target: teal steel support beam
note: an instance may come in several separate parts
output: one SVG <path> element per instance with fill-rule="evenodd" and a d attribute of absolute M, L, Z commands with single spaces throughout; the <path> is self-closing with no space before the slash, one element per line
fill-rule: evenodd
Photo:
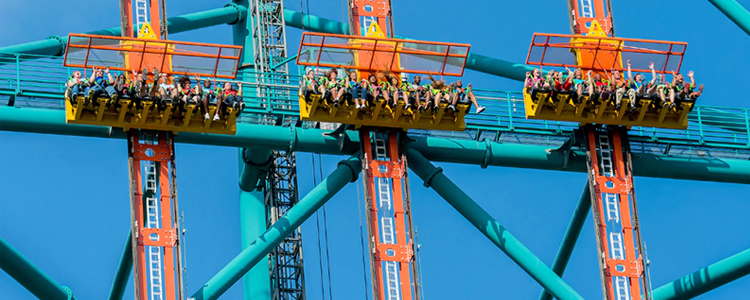
<path fill-rule="evenodd" d="M 356 181 L 361 170 L 361 163 L 358 152 L 354 156 L 340 162 L 335 170 L 295 205 L 282 217 L 223 268 L 194 294 L 191 298 L 198 300 L 216 299 L 219 297 L 274 248 L 278 246 L 283 240 L 287 236 L 298 227 L 348 183 Z"/>
<path fill-rule="evenodd" d="M 554 273 L 562 277 L 576 243 L 578 239 L 586 218 L 591 207 L 591 196 L 589 183 L 587 182 L 580 197 L 572 218 L 571 219 L 551 268 Z M 545 290 L 543 290 L 539 298 L 541 300 L 552 300 L 552 295 Z"/>
<path fill-rule="evenodd" d="M 749 274 L 750 274 L 750 248 L 737 254 L 701 269 L 674 281 L 653 290 L 652 296 L 653 300 L 674 300 L 691 299 Z"/>
<path fill-rule="evenodd" d="M 243 46 L 243 48 L 240 59 L 240 68 L 252 68 L 254 63 L 254 49 L 253 26 L 255 23 L 251 17 L 246 16 L 238 21 L 233 23 L 232 29 L 233 43 L 234 45 Z M 247 12 L 247 15 L 251 15 L 250 0 L 232 0 L 233 4 Z"/>
<path fill-rule="evenodd" d="M 434 190 L 490 240 L 544 288 L 559 300 L 584 299 L 547 266 L 507 230 L 442 173 L 442 169 L 434 166 L 419 152 L 408 147 L 406 153 L 409 164 L 409 168 L 425 182 L 425 186 L 430 187 Z"/>
<path fill-rule="evenodd" d="M 533 68 L 524 64 L 520 64 L 479 54 L 470 53 L 466 63 L 465 68 L 489 74 L 516 80 L 523 81 L 525 77 L 525 73 L 532 70 Z M 349 34 L 349 28 L 347 24 L 333 20 L 305 14 L 293 10 L 285 9 L 284 13 L 285 25 L 310 31 L 337 34 Z M 406 37 L 396 35 L 396 38 L 405 39 L 411 39 Z"/>
<path fill-rule="evenodd" d="M 743 30 L 750 36 L 750 12 L 747 10 L 735 0 L 709 0 L 712 4 Z"/>
<path fill-rule="evenodd" d="M 0 268 L 13 278 L 39 299 L 60 300 L 69 300 L 74 298 L 70 289 L 57 283 L 51 278 L 11 246 L 4 240 L 0 237 Z"/>
<path fill-rule="evenodd" d="M 240 176 L 239 183 L 240 191 L 239 200 L 240 208 L 241 242 L 242 250 L 247 249 L 255 239 L 266 231 L 266 222 L 267 218 L 263 188 L 265 184 L 265 177 L 272 162 L 272 150 L 264 148 L 247 148 L 239 149 L 240 165 Z M 271 300 L 271 283 L 268 263 L 259 263 L 252 267 L 243 278 L 243 300 Z M 267 261 L 268 257 L 264 256 L 261 261 Z"/>
<path fill-rule="evenodd" d="M 132 230 L 128 236 L 126 244 L 123 250 L 113 283 L 108 297 L 109 300 L 120 300 L 123 298 L 124 292 L 128 282 L 132 269 L 133 265 L 132 246 Z"/>
<path fill-rule="evenodd" d="M 547 146 L 504 143 L 419 136 L 415 136 L 409 146 L 419 151 L 427 158 L 434 161 L 479 165 L 483 167 L 495 166 L 578 172 L 587 172 L 586 152 L 574 150 L 567 154 L 562 151 L 551 151 Z M 357 131 L 347 131 L 340 139 L 324 135 L 325 130 L 239 123 L 236 135 L 220 135 L 184 132 L 175 137 L 176 142 L 182 143 L 237 147 L 263 147 L 272 149 L 340 155 L 352 154 L 359 150 L 359 139 Z M 637 153 L 633 158 L 634 176 L 750 184 L 750 161 L 746 160 L 717 158 L 713 157 L 685 157 L 646 153 Z M 65 124 L 65 112 L 61 110 L 26 108 L 0 106 L 0 130 L 37 133 L 125 139 L 125 135 L 121 130 L 98 126 Z"/>
<path fill-rule="evenodd" d="M 233 4 L 227 4 L 224 7 L 168 18 L 168 30 L 170 34 L 174 34 L 212 26 L 222 24 L 234 24 L 244 20 L 247 14 L 247 8 Z M 15 45 L 0 47 L 0 53 L 20 53 L 42 55 L 63 55 L 68 36 L 50 36 L 47 39 Z M 105 29 L 87 32 L 87 34 L 118 36 L 122 35 L 120 26 Z"/>

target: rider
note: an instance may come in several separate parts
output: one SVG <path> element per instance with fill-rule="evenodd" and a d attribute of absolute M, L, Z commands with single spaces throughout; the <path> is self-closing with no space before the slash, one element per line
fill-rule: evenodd
<path fill-rule="evenodd" d="M 453 92 L 453 99 L 451 105 L 448 107 L 455 112 L 456 110 L 455 105 L 460 101 L 465 103 L 467 99 L 471 101 L 474 105 L 476 114 L 481 114 L 486 108 L 479 105 L 475 96 L 472 90 L 472 85 L 473 84 L 469 83 L 467 88 L 464 89 L 461 80 L 457 80 L 455 84 Z"/>
<path fill-rule="evenodd" d="M 89 85 L 88 79 L 82 78 L 82 75 L 80 71 L 74 71 L 73 73 L 66 83 L 67 92 L 69 93 L 70 100 L 72 104 L 76 104 L 76 98 L 79 96 L 84 94 L 84 91 Z"/>
<path fill-rule="evenodd" d="M 105 93 L 105 97 L 109 98 L 108 105 L 112 103 L 117 101 L 117 93 L 112 85 L 114 82 L 113 78 L 110 73 L 108 67 L 101 69 L 96 67 L 92 67 L 93 72 L 89 80 L 89 85 L 84 92 L 84 93 L 88 95 L 88 99 L 90 100 L 94 99 L 100 95 L 101 93 Z M 104 73 L 106 73 L 107 77 L 105 80 Z"/>

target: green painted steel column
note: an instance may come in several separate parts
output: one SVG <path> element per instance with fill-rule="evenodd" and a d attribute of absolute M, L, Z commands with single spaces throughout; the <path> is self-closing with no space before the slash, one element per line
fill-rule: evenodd
<path fill-rule="evenodd" d="M 452 206 L 514 261 L 535 280 L 554 296 L 558 299 L 562 300 L 583 298 L 538 258 L 516 238 L 443 174 L 442 169 L 434 166 L 416 150 L 408 148 L 406 152 L 409 166 L 421 179 L 425 181 L 425 186 L 431 187 Z"/>
<path fill-rule="evenodd" d="M 246 18 L 247 13 L 247 9 L 238 5 L 232 4 L 228 4 L 223 7 L 199 12 L 182 15 L 167 19 L 169 33 L 172 34 L 189 31 L 221 24 L 233 24 Z M 15 45 L 0 47 L 0 53 L 19 53 L 43 55 L 63 55 L 68 36 L 50 36 L 47 39 Z M 118 36 L 122 35 L 120 26 L 106 29 L 98 30 L 87 32 L 87 34 Z"/>
<path fill-rule="evenodd" d="M 578 239 L 586 218 L 591 207 L 591 196 L 589 183 L 587 182 L 580 197 L 572 218 L 570 222 L 551 268 L 554 273 L 562 277 L 576 243 Z M 552 296 L 545 290 L 543 290 L 539 298 L 541 300 L 552 300 Z"/>
<path fill-rule="evenodd" d="M 60 285 L 51 278 L 1 238 L 0 239 L 0 268 L 13 278 L 38 298 L 41 299 L 58 300 L 75 299 L 70 289 Z"/>
<path fill-rule="evenodd" d="M 256 238 L 266 231 L 266 211 L 263 188 L 265 184 L 265 175 L 269 168 L 272 161 L 272 150 L 264 148 L 247 148 L 239 149 L 240 167 L 240 177 L 239 181 L 240 193 L 239 197 L 240 205 L 241 245 L 243 250 L 247 249 Z M 243 300 L 258 300 L 271 299 L 271 283 L 268 263 L 258 263 L 249 270 L 243 277 Z M 269 256 L 265 256 L 261 261 L 267 261 Z"/>
<path fill-rule="evenodd" d="M 243 46 L 243 50 L 241 54 L 240 63 L 240 68 L 252 67 L 254 63 L 254 41 L 252 33 L 255 20 L 251 17 L 252 11 L 251 5 L 249 0 L 232 0 L 233 4 L 241 8 L 247 12 L 245 17 L 231 24 L 232 26 L 233 45 Z"/>
<path fill-rule="evenodd" d="M 348 183 L 356 181 L 361 170 L 361 162 L 358 153 L 348 159 L 342 161 L 338 164 L 338 168 L 312 190 L 266 231 L 251 243 L 249 247 L 244 250 L 197 291 L 191 298 L 198 300 L 217 299 L 238 280 L 252 267 L 256 264 L 274 248 L 278 246 L 283 240 L 287 236 L 298 227 Z"/>
<path fill-rule="evenodd" d="M 525 73 L 534 69 L 524 64 L 520 64 L 479 54 L 471 53 L 468 56 L 465 68 L 489 74 L 516 80 L 521 81 L 525 80 Z M 307 15 L 293 10 L 285 9 L 284 14 L 284 22 L 289 26 L 315 32 L 319 32 L 337 34 L 349 34 L 349 28 L 347 24 L 341 22 L 311 15 Z M 396 35 L 396 38 L 405 39 L 411 38 Z"/>
<path fill-rule="evenodd" d="M 716 288 L 747 275 L 750 274 L 750 248 L 737 254 L 701 269 L 674 281 L 653 290 L 652 296 L 653 300 L 672 300 L 691 299 Z"/>
<path fill-rule="evenodd" d="M 735 0 L 708 0 L 717 8 L 744 31 L 750 36 L 750 12 L 747 10 Z"/>
<path fill-rule="evenodd" d="M 124 292 L 128 282 L 132 269 L 133 265 L 132 246 L 132 230 L 128 236 L 126 244 L 123 250 L 113 283 L 110 292 L 108 299 L 111 300 L 120 300 L 123 298 Z"/>

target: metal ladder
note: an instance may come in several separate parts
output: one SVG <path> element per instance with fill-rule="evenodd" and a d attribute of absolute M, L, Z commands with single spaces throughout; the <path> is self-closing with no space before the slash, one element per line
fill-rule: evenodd
<path fill-rule="evenodd" d="M 610 244 L 612 253 L 611 254 L 613 259 L 621 260 L 625 259 L 624 254 L 624 252 L 622 240 L 622 234 L 620 233 L 612 232 L 614 233 L 610 233 Z"/>
<path fill-rule="evenodd" d="M 137 26 L 136 31 L 137 33 L 141 28 L 141 26 L 147 22 L 147 13 L 148 1 L 146 0 L 137 0 L 135 1 L 136 7 L 136 22 Z"/>
<path fill-rule="evenodd" d="M 592 18 L 594 17 L 593 10 L 593 5 L 592 0 L 582 0 L 581 3 L 581 13 L 582 17 L 587 18 Z"/>
<path fill-rule="evenodd" d="M 615 277 L 614 282 L 615 283 L 616 297 L 617 300 L 630 300 L 628 280 L 626 277 Z"/>
<path fill-rule="evenodd" d="M 400 290 L 398 286 L 397 270 L 398 268 L 397 263 L 392 261 L 388 261 L 384 264 L 386 264 L 386 268 L 388 292 L 387 296 L 389 300 L 400 300 Z"/>
<path fill-rule="evenodd" d="M 613 221 L 618 222 L 620 221 L 619 210 L 619 203 L 617 195 L 609 193 L 605 193 L 604 196 L 606 204 L 607 214 L 607 221 Z"/>
<path fill-rule="evenodd" d="M 386 268 L 385 273 L 387 284 L 387 296 L 389 300 L 400 300 L 400 291 L 398 281 L 398 263 L 389 261 L 385 262 Z M 380 208 L 390 211 L 392 207 L 391 186 L 391 181 L 387 178 L 380 178 L 377 180 L 378 184 L 379 204 Z M 381 228 L 383 239 L 382 243 L 387 244 L 396 244 L 393 222 L 393 218 L 389 216 L 383 216 L 381 219 L 382 228 Z M 385 161 L 388 157 L 386 135 L 375 133 L 374 139 L 375 155 L 375 160 Z M 383 172 L 388 170 L 379 170 Z"/>
<path fill-rule="evenodd" d="M 608 177 L 614 177 L 614 170 L 612 162 L 612 149 L 610 145 L 608 133 L 603 133 L 598 135 L 599 143 L 599 148 L 601 160 L 602 168 L 602 174 Z"/>
<path fill-rule="evenodd" d="M 145 161 L 145 190 L 147 194 L 146 201 L 146 214 L 147 212 L 146 228 L 159 228 L 159 202 L 156 196 L 157 187 L 156 174 L 156 163 L 152 161 Z M 150 299 L 155 300 L 161 300 L 163 296 L 162 263 L 162 258 L 160 248 L 153 246 L 148 246 L 149 251 L 148 272 L 150 279 Z"/>
<path fill-rule="evenodd" d="M 382 227 L 383 243 L 386 244 L 395 244 L 394 234 L 393 227 L 393 219 L 388 217 L 386 217 L 381 219 Z"/>
<path fill-rule="evenodd" d="M 151 283 L 150 294 L 152 300 L 161 300 L 163 291 L 162 268 L 160 248 L 158 247 L 149 247 L 149 273 L 151 277 L 150 281 Z"/>

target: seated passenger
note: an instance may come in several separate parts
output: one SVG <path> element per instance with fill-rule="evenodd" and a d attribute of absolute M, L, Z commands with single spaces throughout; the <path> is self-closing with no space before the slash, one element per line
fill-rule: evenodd
<path fill-rule="evenodd" d="M 534 68 L 531 72 L 527 72 L 526 75 L 526 79 L 524 84 L 524 88 L 528 88 L 529 90 L 534 89 L 542 89 L 543 85 L 543 84 L 540 71 L 538 68 Z"/>
<path fill-rule="evenodd" d="M 466 89 L 463 88 L 462 81 L 458 80 L 455 84 L 453 91 L 453 99 L 451 105 L 448 107 L 455 112 L 456 110 L 455 105 L 460 101 L 464 103 L 468 102 L 467 99 L 474 104 L 475 108 L 475 113 L 478 114 L 482 113 L 486 108 L 479 105 L 475 96 L 472 91 L 472 84 L 470 83 Z"/>
<path fill-rule="evenodd" d="M 105 97 L 109 98 L 107 105 L 113 102 L 117 102 L 117 95 L 115 90 L 112 85 L 114 82 L 113 78 L 109 72 L 108 68 L 103 69 L 92 67 L 92 74 L 89 80 L 90 85 L 86 89 L 84 92 L 87 96 L 87 100 L 92 100 L 100 96 L 103 92 Z M 107 77 L 105 80 L 104 73 L 106 73 Z"/>
<path fill-rule="evenodd" d="M 357 110 L 366 109 L 366 105 L 365 105 L 368 94 L 367 81 L 363 80 L 359 81 L 358 79 L 358 75 L 356 71 L 348 71 L 347 81 L 345 82 L 347 91 L 351 96 Z"/>
<path fill-rule="evenodd" d="M 693 100 L 695 100 L 699 97 L 700 97 L 704 88 L 703 84 L 699 85 L 697 93 L 692 91 L 695 87 L 694 73 L 692 70 L 688 72 L 688 76 L 691 80 L 691 84 L 687 87 L 693 87 L 688 89 L 687 90 L 687 97 Z"/>
<path fill-rule="evenodd" d="M 392 101 L 389 103 L 395 108 L 398 104 L 398 100 L 399 100 L 402 93 L 400 81 L 398 77 L 396 76 L 387 76 L 388 82 L 389 83 L 387 88 L 389 96 L 390 96 Z"/>
<path fill-rule="evenodd" d="M 221 91 L 221 99 L 227 107 L 231 107 L 237 110 L 237 116 L 239 116 L 245 107 L 245 103 L 242 96 L 242 87 L 243 86 L 239 85 L 239 90 L 234 89 L 233 85 L 229 82 L 225 82 Z"/>
<path fill-rule="evenodd" d="M 615 86 L 615 80 L 612 75 L 605 70 L 603 71 L 607 77 L 606 79 L 603 78 L 600 80 L 601 84 L 601 91 L 598 96 L 601 102 L 608 102 L 611 100 L 611 96 L 615 94 L 616 91 Z"/>
<path fill-rule="evenodd" d="M 74 71 L 73 73 L 66 83 L 66 92 L 68 93 L 70 100 L 72 104 L 76 104 L 77 102 L 76 100 L 78 96 L 84 95 L 84 91 L 89 85 L 88 79 L 82 78 L 82 75 L 80 71 Z"/>
<path fill-rule="evenodd" d="M 148 97 L 149 88 L 147 78 L 143 76 L 147 73 L 145 68 L 143 72 L 138 72 L 134 70 L 131 70 L 132 80 L 132 95 L 135 101 L 139 101 L 141 99 Z"/>
<path fill-rule="evenodd" d="M 132 91 L 130 82 L 127 79 L 124 73 L 121 73 L 117 78 L 114 85 L 115 90 L 119 98 L 121 98 L 125 97 L 129 98 L 133 95 L 131 93 Z"/>
<path fill-rule="evenodd" d="M 444 90 L 449 87 L 442 81 L 440 80 L 433 80 L 431 84 L 430 92 L 430 96 L 434 102 L 427 104 L 429 105 L 431 104 L 433 115 L 437 112 L 441 100 L 445 98 Z"/>
<path fill-rule="evenodd" d="M 544 78 L 543 89 L 546 90 L 550 90 L 554 88 L 555 84 L 555 80 L 558 72 L 554 70 L 550 70 L 546 76 Z"/>
<path fill-rule="evenodd" d="M 212 82 L 207 79 L 202 82 L 203 86 L 202 91 L 203 92 L 202 99 L 203 106 L 202 106 L 204 114 L 204 119 L 207 120 L 211 119 L 209 112 L 210 104 L 215 103 L 216 107 L 214 113 L 213 120 L 219 120 L 219 112 L 221 108 L 221 101 L 217 101 L 217 92 L 212 89 Z"/>
<path fill-rule="evenodd" d="M 310 68 L 307 72 L 305 77 L 302 83 L 304 88 L 302 90 L 303 94 L 308 101 L 310 94 L 321 94 L 321 87 L 319 83 L 319 80 L 316 76 L 314 70 Z"/>
<path fill-rule="evenodd" d="M 621 101 L 627 91 L 626 83 L 623 79 L 619 70 L 612 69 L 612 78 L 609 82 L 614 85 L 613 88 L 615 92 L 615 110 L 619 110 L 621 106 Z"/>
<path fill-rule="evenodd" d="M 160 100 L 159 105 L 160 109 L 164 109 L 166 105 L 172 103 L 174 99 L 178 98 L 179 94 L 173 83 L 171 83 L 171 77 L 166 73 L 159 73 L 158 69 L 154 68 L 154 78 L 158 78 L 158 85 L 155 81 L 151 91 L 150 96 L 155 98 L 157 91 Z"/>
<path fill-rule="evenodd" d="M 367 84 L 369 91 L 369 95 L 372 101 L 375 102 L 381 100 L 379 99 L 384 99 L 384 96 L 383 89 L 381 85 L 378 80 L 377 76 L 374 74 L 370 74 L 368 77 L 368 84 Z"/>
<path fill-rule="evenodd" d="M 684 81 L 684 77 L 680 74 L 673 71 L 673 80 L 670 86 L 669 95 L 669 102 L 668 107 L 670 110 L 676 107 L 675 99 L 679 97 L 679 99 L 685 99 L 691 90 L 695 88 L 693 79 L 692 84 L 689 84 Z M 662 103 L 662 107 L 667 107 L 667 103 L 666 102 Z"/>
<path fill-rule="evenodd" d="M 336 69 L 330 69 L 326 74 L 326 75 L 321 82 L 322 89 L 323 94 L 322 99 L 331 99 L 335 107 L 338 107 L 339 103 L 339 99 L 344 90 L 344 87 L 338 79 Z"/>
<path fill-rule="evenodd" d="M 637 97 L 650 98 L 656 90 L 656 85 L 655 83 L 657 78 L 656 75 L 653 62 L 648 65 L 652 72 L 652 80 L 649 82 L 644 82 L 643 75 L 638 73 L 634 76 L 632 75 L 631 68 L 630 60 L 627 61 L 628 71 L 628 88 L 627 94 L 630 100 L 630 109 L 631 113 L 637 112 Z"/>
<path fill-rule="evenodd" d="M 202 92 L 201 85 L 199 84 L 196 85 L 196 89 L 193 89 L 192 84 L 188 76 L 183 76 L 178 79 L 178 84 L 176 88 L 175 88 L 178 99 L 177 100 L 178 107 L 183 110 L 188 105 L 196 105 L 200 99 Z M 195 78 L 198 83 L 200 83 L 200 79 L 197 75 Z"/>
<path fill-rule="evenodd" d="M 423 111 L 424 106 L 428 100 L 425 100 L 425 103 L 421 102 L 422 99 L 426 99 L 426 95 L 427 95 L 426 91 L 429 89 L 427 84 L 421 85 L 421 75 L 415 75 L 412 83 L 408 84 L 409 100 L 412 103 L 417 106 L 419 111 Z"/>
<path fill-rule="evenodd" d="M 581 69 L 577 68 L 573 71 L 571 76 L 571 70 L 566 67 L 569 75 L 567 82 L 568 86 L 566 87 L 569 89 L 572 87 L 577 97 L 575 99 L 578 104 L 582 100 L 583 93 L 586 88 L 586 82 L 583 78 L 583 74 Z"/>

